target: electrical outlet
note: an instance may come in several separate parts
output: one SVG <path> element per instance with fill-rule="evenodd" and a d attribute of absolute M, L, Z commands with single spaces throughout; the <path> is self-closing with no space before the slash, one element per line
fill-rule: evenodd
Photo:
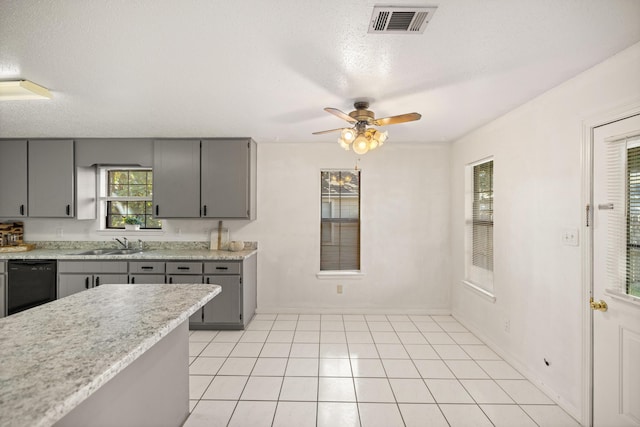
<path fill-rule="evenodd" d="M 564 229 L 562 235 L 562 240 L 564 245 L 571 246 L 578 246 L 579 242 L 578 235 L 578 229 Z"/>
<path fill-rule="evenodd" d="M 337 285 L 337 292 L 338 294 L 342 294 L 343 292 L 343 285 L 339 284 L 341 285 Z"/>
<path fill-rule="evenodd" d="M 504 332 L 509 333 L 510 333 L 510 321 L 509 319 L 505 319 L 504 318 L 503 323 Z"/>

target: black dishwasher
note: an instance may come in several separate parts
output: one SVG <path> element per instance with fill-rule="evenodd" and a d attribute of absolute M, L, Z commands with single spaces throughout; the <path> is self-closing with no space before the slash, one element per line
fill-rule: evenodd
<path fill-rule="evenodd" d="M 8 315 L 14 314 L 45 303 L 56 300 L 56 261 L 52 260 L 9 260 L 8 265 L 8 274 L 7 297 Z"/>

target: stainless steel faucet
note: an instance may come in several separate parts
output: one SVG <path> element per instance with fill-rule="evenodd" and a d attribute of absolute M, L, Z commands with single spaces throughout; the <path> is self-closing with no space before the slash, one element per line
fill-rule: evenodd
<path fill-rule="evenodd" d="M 114 238 L 112 239 L 116 241 L 121 245 L 122 245 L 124 249 L 128 249 L 129 247 L 129 242 L 127 238 L 126 237 L 122 237 L 123 241 L 118 238 Z"/>

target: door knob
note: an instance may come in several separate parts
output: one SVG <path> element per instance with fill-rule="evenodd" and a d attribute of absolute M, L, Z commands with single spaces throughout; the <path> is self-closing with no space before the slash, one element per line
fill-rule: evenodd
<path fill-rule="evenodd" d="M 608 308 L 607 303 L 603 300 L 598 301 L 596 302 L 592 297 L 590 300 L 590 306 L 592 310 L 594 310 L 606 312 Z"/>

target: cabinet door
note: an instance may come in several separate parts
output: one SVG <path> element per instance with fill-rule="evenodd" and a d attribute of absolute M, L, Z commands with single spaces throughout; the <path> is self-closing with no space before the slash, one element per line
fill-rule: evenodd
<path fill-rule="evenodd" d="M 199 325 L 203 323 L 202 317 L 203 315 L 203 310 L 204 309 L 200 308 L 195 313 L 190 316 L 189 320 L 189 324 L 192 325 Z"/>
<path fill-rule="evenodd" d="M 165 284 L 165 274 L 158 275 L 160 274 L 131 274 L 130 277 L 130 284 Z"/>
<path fill-rule="evenodd" d="M 203 283 L 203 276 L 199 275 L 166 275 L 166 283 L 173 284 L 182 284 L 199 283 Z"/>
<path fill-rule="evenodd" d="M 89 289 L 92 285 L 92 275 L 72 274 L 60 274 L 58 277 L 58 299 L 65 297 L 84 290 Z"/>
<path fill-rule="evenodd" d="M 28 197 L 30 217 L 74 217 L 74 149 L 72 140 L 29 140 L 28 151 L 29 166 L 28 170 L 29 182 L 29 192 Z"/>
<path fill-rule="evenodd" d="M 214 218 L 249 218 L 249 185 L 250 181 L 249 172 L 249 156 L 250 144 L 248 139 L 228 140 L 203 140 L 201 158 L 201 184 L 202 216 Z"/>
<path fill-rule="evenodd" d="M 98 274 L 94 275 L 93 284 L 95 286 L 99 286 L 105 284 L 128 284 L 128 275 L 124 274 Z"/>
<path fill-rule="evenodd" d="M 6 291 L 5 276 L 4 274 L 0 274 L 0 318 L 5 317 L 6 315 Z"/>
<path fill-rule="evenodd" d="M 27 215 L 27 196 L 28 192 L 27 183 L 27 140 L 16 140 L 14 141 L 0 141 L 0 217 L 23 217 Z"/>
<path fill-rule="evenodd" d="M 205 282 L 222 286 L 222 292 L 217 295 L 208 303 L 203 307 L 204 317 L 204 323 L 230 323 L 237 324 L 241 322 L 240 316 L 241 312 L 242 294 L 242 288 L 240 278 L 241 276 L 207 276 Z"/>
<path fill-rule="evenodd" d="M 154 181 L 153 186 L 153 202 L 155 218 L 193 218 L 200 217 L 200 140 L 155 140 L 154 145 L 153 168 Z"/>

